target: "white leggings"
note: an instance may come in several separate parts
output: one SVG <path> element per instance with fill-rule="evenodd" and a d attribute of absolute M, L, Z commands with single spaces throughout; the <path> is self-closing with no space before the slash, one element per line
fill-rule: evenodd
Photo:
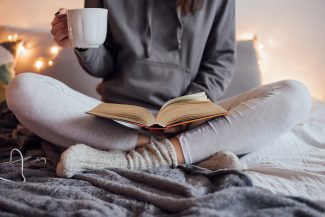
<path fill-rule="evenodd" d="M 311 108 L 311 98 L 305 86 L 297 81 L 287 80 L 261 86 L 236 96 L 221 101 L 217 103 L 229 110 L 229 116 L 213 119 L 200 126 L 178 135 L 182 148 L 186 163 L 191 164 L 204 159 L 221 150 L 230 150 L 238 155 L 252 152 L 261 148 L 286 131 L 306 118 Z M 66 147 L 79 143 L 83 143 L 101 149 L 112 149 L 129 150 L 135 148 L 138 134 L 136 130 L 128 128 L 110 120 L 101 119 L 84 113 L 100 103 L 101 101 L 87 96 L 72 89 L 61 82 L 50 77 L 29 73 L 24 73 L 15 78 L 8 87 L 6 96 L 8 105 L 21 123 L 40 137 L 50 142 Z"/>

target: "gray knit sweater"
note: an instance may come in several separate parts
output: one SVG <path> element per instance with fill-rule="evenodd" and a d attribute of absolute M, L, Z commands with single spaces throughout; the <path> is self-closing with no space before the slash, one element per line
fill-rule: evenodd
<path fill-rule="evenodd" d="M 108 102 L 134 104 L 146 107 L 153 110 L 157 110 L 168 100 L 182 95 L 204 91 L 208 94 L 211 100 L 215 101 L 219 99 L 229 84 L 234 70 L 235 60 L 235 0 L 205 0 L 203 9 L 194 14 L 182 15 L 180 8 L 176 8 L 176 0 L 85 0 L 85 7 L 101 7 L 109 9 L 108 24 L 108 33 L 106 41 L 101 47 L 82 51 L 75 50 L 80 63 L 87 72 L 93 76 L 103 78 L 99 91 L 104 101 Z"/>

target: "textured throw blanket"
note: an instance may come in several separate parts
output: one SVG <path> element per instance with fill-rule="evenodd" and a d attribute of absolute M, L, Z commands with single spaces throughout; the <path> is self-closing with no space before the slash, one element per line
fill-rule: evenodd
<path fill-rule="evenodd" d="M 174 169 L 164 167 L 145 171 L 137 171 L 117 169 L 96 171 L 90 171 L 76 175 L 72 179 L 58 178 L 55 174 L 55 165 L 62 150 L 54 145 L 42 140 L 21 126 L 4 104 L 0 108 L 0 176 L 14 182 L 0 181 L 0 216 L 148 216 L 260 216 L 325 216 L 325 209 L 317 204 L 301 198 L 295 198 L 276 195 L 254 188 L 249 178 L 244 174 L 237 171 L 225 170 L 213 172 L 192 166 L 181 167 Z M 21 167 L 20 162 L 8 164 L 10 151 L 13 148 L 18 148 L 23 151 L 24 157 L 32 156 L 24 164 L 24 173 L 28 182 L 23 183 L 20 171 Z M 37 157 L 47 157 L 47 162 L 36 158 Z M 14 160 L 19 159 L 16 153 Z"/>

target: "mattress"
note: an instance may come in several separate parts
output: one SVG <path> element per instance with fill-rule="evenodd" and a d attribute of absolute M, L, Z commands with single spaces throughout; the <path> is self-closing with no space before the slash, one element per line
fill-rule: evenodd
<path fill-rule="evenodd" d="M 325 102 L 318 101 L 314 101 L 312 111 L 309 117 L 302 123 L 296 126 L 291 130 L 280 137 L 271 142 L 264 148 L 256 152 L 248 154 L 241 158 L 241 161 L 246 163 L 248 167 L 246 172 L 252 179 L 255 186 L 279 194 L 303 197 L 313 200 L 325 205 Z"/>

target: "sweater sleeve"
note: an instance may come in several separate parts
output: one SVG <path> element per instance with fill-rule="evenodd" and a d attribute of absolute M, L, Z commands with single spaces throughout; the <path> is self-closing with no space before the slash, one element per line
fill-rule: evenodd
<path fill-rule="evenodd" d="M 187 90 L 187 94 L 191 94 L 205 91 L 210 99 L 213 101 L 217 101 L 223 94 L 229 85 L 232 78 L 235 66 L 236 43 L 235 34 L 235 0 L 224 0 L 219 11 L 217 11 L 213 26 L 207 40 L 197 76 L 192 82 Z"/>
<path fill-rule="evenodd" d="M 83 49 L 74 49 L 79 62 L 86 72 L 95 77 L 103 78 L 107 78 L 113 72 L 114 64 L 114 59 L 109 45 L 110 43 L 110 31 L 108 27 L 107 37 L 105 43 L 97 48 Z M 85 0 L 85 8 L 103 8 L 103 0 Z"/>

